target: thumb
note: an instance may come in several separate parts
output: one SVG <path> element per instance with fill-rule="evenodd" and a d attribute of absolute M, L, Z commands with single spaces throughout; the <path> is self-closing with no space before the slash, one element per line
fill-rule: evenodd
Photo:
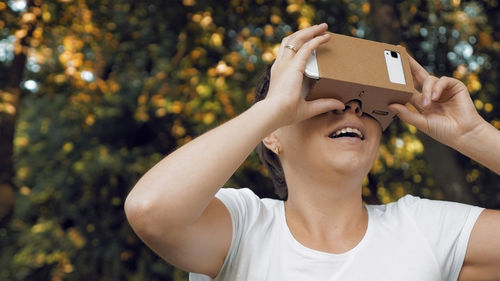
<path fill-rule="evenodd" d="M 401 104 L 391 104 L 390 106 L 389 104 L 389 109 L 396 113 L 399 118 L 405 122 L 410 124 L 416 127 L 420 130 L 424 130 L 422 129 L 425 128 L 426 120 L 424 116 L 420 113 L 415 110 L 415 111 L 412 110 L 406 106 Z"/>
<path fill-rule="evenodd" d="M 336 99 L 328 98 L 320 98 L 322 99 L 318 99 L 310 101 L 306 101 L 304 113 L 305 120 L 306 119 L 320 114 L 334 110 L 342 110 L 345 108 L 345 104 L 342 102 Z"/>

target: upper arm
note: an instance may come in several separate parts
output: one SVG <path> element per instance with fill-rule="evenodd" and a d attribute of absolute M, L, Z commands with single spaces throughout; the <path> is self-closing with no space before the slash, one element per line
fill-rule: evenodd
<path fill-rule="evenodd" d="M 170 226 L 166 234 L 159 237 L 153 237 L 144 240 L 153 250 L 169 263 L 183 270 L 193 272 L 205 274 L 215 278 L 223 264 L 231 244 L 232 234 L 232 224 L 229 212 L 222 202 L 218 198 L 213 198 L 203 213 L 197 221 L 190 225 L 184 226 Z"/>
<path fill-rule="evenodd" d="M 469 280 L 497 280 L 500 275 L 500 210 L 484 210 L 479 217 L 474 226 L 470 237 L 465 258 L 463 267 L 458 280 L 464 281 Z"/>

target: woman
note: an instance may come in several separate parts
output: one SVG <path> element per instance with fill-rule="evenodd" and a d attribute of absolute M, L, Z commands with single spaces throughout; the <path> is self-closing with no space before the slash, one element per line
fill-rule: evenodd
<path fill-rule="evenodd" d="M 258 89 L 266 96 L 236 118 L 202 135 L 163 159 L 142 177 L 127 198 L 125 208 L 130 224 L 147 245 L 168 262 L 184 270 L 201 274 L 191 274 L 191 280 L 275 280 L 458 280 L 500 280 L 500 212 L 456 203 L 433 201 L 407 196 L 392 204 L 380 206 L 363 206 L 361 194 L 362 182 L 375 160 L 382 131 L 376 120 L 362 113 L 359 102 L 353 101 L 344 104 L 331 98 L 305 102 L 300 93 L 306 59 L 312 51 L 329 39 L 325 23 L 296 32 L 284 39 L 270 73 L 271 80 Z M 477 113 L 465 87 L 460 81 L 446 77 L 438 78 L 431 76 L 415 61 L 411 59 L 411 69 L 418 89 L 410 101 L 419 112 L 412 111 L 403 105 L 393 104 L 391 108 L 400 118 L 441 142 L 457 150 L 500 174 L 500 133 Z M 220 189 L 260 141 L 269 150 L 265 153 L 275 176 L 282 170 L 285 177 L 275 180 L 288 200 L 259 199 L 248 189 Z M 270 152 L 279 159 L 278 166 L 274 166 Z"/>

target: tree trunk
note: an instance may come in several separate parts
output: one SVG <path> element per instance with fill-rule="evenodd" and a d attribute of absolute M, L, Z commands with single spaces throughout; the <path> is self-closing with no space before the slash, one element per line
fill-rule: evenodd
<path fill-rule="evenodd" d="M 1 101 L 4 105 L 4 110 L 0 112 L 0 224 L 4 223 L 12 212 L 14 204 L 14 191 L 15 189 L 13 181 L 14 173 L 14 161 L 13 156 L 14 142 L 15 126 L 18 114 L 19 103 L 21 98 L 21 83 L 23 80 L 25 66 L 30 46 L 30 41 L 32 34 L 36 27 L 38 17 L 40 13 L 40 1 L 28 1 L 28 10 L 20 18 L 20 28 L 25 30 L 24 36 L 16 41 L 15 55 L 8 73 L 6 88 L 0 92 Z M 24 16 L 29 13 L 31 16 Z"/>
<path fill-rule="evenodd" d="M 370 0 L 370 18 L 371 16 L 370 26 L 372 27 L 372 31 L 370 34 L 370 39 L 377 41 L 393 44 L 398 44 L 402 41 L 402 37 L 398 12 L 395 8 L 397 1 Z"/>
<path fill-rule="evenodd" d="M 13 149 L 13 142 L 19 102 L 21 92 L 20 85 L 23 71 L 26 60 L 26 55 L 21 53 L 16 55 L 11 67 L 9 70 L 8 85 L 1 93 L 4 106 L 7 110 L 0 112 L 0 224 L 4 221 L 12 211 L 14 203 L 14 185 L 12 180 L 14 176 Z"/>
<path fill-rule="evenodd" d="M 436 183 L 437 187 L 442 189 L 447 200 L 473 204 L 475 201 L 470 188 L 464 179 L 465 172 L 458 163 L 457 152 L 441 144 L 427 136 L 419 133 L 418 136 L 424 145 L 424 158 L 426 159 Z M 402 44 L 402 36 L 400 22 L 397 8 L 397 1 L 370 0 L 370 12 L 372 32 L 369 39 L 392 44 Z"/>

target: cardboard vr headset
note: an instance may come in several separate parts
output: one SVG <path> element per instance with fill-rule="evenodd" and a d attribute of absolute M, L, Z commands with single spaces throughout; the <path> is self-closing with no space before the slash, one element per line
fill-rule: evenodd
<path fill-rule="evenodd" d="M 361 104 L 362 111 L 376 119 L 384 131 L 394 118 L 396 114 L 389 110 L 388 105 L 394 103 L 404 104 L 408 102 L 414 90 L 413 81 L 410 69 L 407 52 L 403 47 L 331 33 L 331 37 L 328 42 L 318 47 L 311 55 L 308 60 L 305 71 L 305 77 L 303 85 L 303 96 L 308 100 L 326 97 L 334 98 L 346 103 L 352 100 L 358 100 Z"/>

